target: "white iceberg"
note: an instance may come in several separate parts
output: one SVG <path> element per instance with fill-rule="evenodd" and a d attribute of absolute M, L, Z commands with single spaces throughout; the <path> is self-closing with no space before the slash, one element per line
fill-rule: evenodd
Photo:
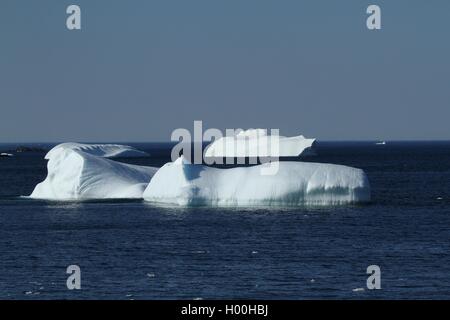
<path fill-rule="evenodd" d="M 142 198 L 142 195 L 148 183 L 158 168 L 133 165 L 126 164 L 103 158 L 101 156 L 116 154 L 113 150 L 115 150 L 116 146 L 110 148 L 107 144 L 100 147 L 88 148 L 83 146 L 82 151 L 78 148 L 73 148 L 73 144 L 61 144 L 49 151 L 45 158 L 49 160 L 47 166 L 48 174 L 45 180 L 36 186 L 30 197 L 37 199 L 68 200 L 99 199 L 124 198 Z M 95 150 L 93 153 L 98 155 L 93 155 L 88 152 Z"/>
<path fill-rule="evenodd" d="M 233 136 L 226 136 L 216 140 L 206 147 L 205 153 L 205 157 L 215 158 L 216 157 L 293 157 L 310 154 L 315 139 L 308 139 L 301 135 L 292 137 L 267 135 L 267 130 L 263 129 L 251 129 L 242 131 Z"/>
<path fill-rule="evenodd" d="M 0 157 L 12 157 L 15 155 L 8 153 L 0 153 Z"/>
<path fill-rule="evenodd" d="M 212 206 L 291 206 L 314 205 L 330 205 L 370 201 L 370 188 L 368 180 L 363 170 L 340 165 L 299 162 L 278 162 L 279 168 L 275 175 L 263 175 L 261 169 L 271 163 L 250 167 L 243 167 L 227 169 L 214 168 L 202 165 L 194 165 L 181 157 L 174 162 L 165 164 L 153 177 L 143 194 L 144 199 L 151 202 L 187 206 L 207 205 Z"/>
<path fill-rule="evenodd" d="M 56 146 L 46 154 L 46 160 L 53 156 L 54 153 L 58 153 L 62 149 L 66 150 L 69 149 L 79 151 L 100 157 L 107 158 L 119 158 L 117 157 L 125 158 L 146 157 L 150 156 L 147 153 L 136 149 L 130 146 L 125 145 L 113 144 L 86 144 L 69 142 L 67 143 L 63 143 Z"/>

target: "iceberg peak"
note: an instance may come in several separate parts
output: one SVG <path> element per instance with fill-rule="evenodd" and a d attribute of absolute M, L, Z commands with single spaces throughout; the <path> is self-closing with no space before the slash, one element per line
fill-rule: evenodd
<path fill-rule="evenodd" d="M 175 165 L 188 165 L 192 163 L 185 157 L 183 156 L 185 155 L 181 155 L 180 157 L 176 159 L 173 163 Z"/>
<path fill-rule="evenodd" d="M 150 156 L 145 152 L 138 150 L 133 147 L 125 145 L 113 144 L 86 144 L 70 142 L 59 144 L 49 151 L 45 157 L 47 160 L 53 157 L 55 154 L 64 150 L 74 150 L 79 151 L 99 157 L 108 158 L 116 158 L 121 157 L 125 158 L 144 157 Z"/>

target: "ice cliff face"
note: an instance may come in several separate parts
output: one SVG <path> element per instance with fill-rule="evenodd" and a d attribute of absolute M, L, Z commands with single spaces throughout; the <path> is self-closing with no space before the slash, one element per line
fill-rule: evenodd
<path fill-rule="evenodd" d="M 177 161 L 164 165 L 153 177 L 143 195 L 145 200 L 158 203 L 194 206 L 200 205 L 215 206 L 290 206 L 313 205 L 330 205 L 370 201 L 370 188 L 368 180 L 365 174 L 362 170 L 340 165 L 297 162 L 278 162 L 279 168 L 275 175 L 261 175 L 261 169 L 268 164 L 242 168 L 221 169 L 191 164 L 181 156 Z"/>

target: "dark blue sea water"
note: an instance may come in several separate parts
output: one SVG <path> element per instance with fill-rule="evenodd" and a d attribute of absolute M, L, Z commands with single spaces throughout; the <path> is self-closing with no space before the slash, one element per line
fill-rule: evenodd
<path fill-rule="evenodd" d="M 19 196 L 30 194 L 34 186 L 46 177 L 45 153 L 25 152 L 10 158 L 0 158 L 0 299 L 204 299 L 227 298 L 287 299 L 326 298 L 365 299 L 380 298 L 423 299 L 450 298 L 450 142 L 389 142 L 385 145 L 376 145 L 372 142 L 351 142 L 345 143 L 319 142 L 317 146 L 318 155 L 308 161 L 339 163 L 362 168 L 367 172 L 372 188 L 371 204 L 320 208 L 254 208 L 242 209 L 200 208 L 160 208 L 138 201 L 52 202 L 24 199 Z M 170 146 L 163 144 L 141 144 L 136 146 L 151 153 L 153 157 L 128 162 L 159 166 L 169 160 Z M 73 264 L 81 267 L 81 290 L 68 290 L 66 286 L 66 267 Z M 366 267 L 374 264 L 381 268 L 381 290 L 366 289 Z M 14 145 L 0 145 L 0 151 L 11 149 Z"/>

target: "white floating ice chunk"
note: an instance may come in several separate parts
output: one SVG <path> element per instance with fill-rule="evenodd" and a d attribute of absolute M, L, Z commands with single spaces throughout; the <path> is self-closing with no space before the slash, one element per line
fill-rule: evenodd
<path fill-rule="evenodd" d="M 37 185 L 30 197 L 43 199 L 66 200 L 93 199 L 120 198 L 142 198 L 142 194 L 157 168 L 125 164 L 93 155 L 72 147 L 72 146 L 66 148 L 67 144 L 62 144 L 52 149 L 45 157 L 49 160 L 47 166 L 48 174 L 45 180 Z M 103 145 L 100 154 L 107 154 L 106 150 L 111 150 L 108 145 Z"/>
<path fill-rule="evenodd" d="M 13 154 L 7 153 L 0 153 L 0 157 L 13 157 Z"/>
<path fill-rule="evenodd" d="M 100 157 L 107 158 L 115 158 L 119 157 L 128 158 L 141 157 L 145 157 L 150 156 L 145 152 L 141 151 L 129 146 L 124 145 L 112 144 L 88 144 L 74 143 L 70 142 L 68 143 L 63 143 L 56 146 L 48 152 L 45 158 L 50 159 L 54 153 L 58 152 L 62 149 L 66 150 L 69 149 L 73 150 L 82 151 L 86 153 Z"/>
<path fill-rule="evenodd" d="M 293 157 L 306 154 L 311 153 L 311 149 L 315 139 L 308 139 L 301 135 L 292 137 L 267 135 L 267 130 L 263 129 L 251 129 L 240 132 L 234 136 L 226 136 L 218 139 L 206 147 L 205 157 L 270 157 Z M 278 141 L 278 147 L 276 144 Z"/>
<path fill-rule="evenodd" d="M 254 205 L 271 206 L 329 205 L 370 201 L 370 188 L 368 180 L 363 170 L 340 165 L 298 162 L 279 162 L 278 172 L 274 175 L 261 175 L 262 167 L 270 165 L 269 163 L 256 166 L 225 169 L 214 168 L 202 165 L 192 165 L 184 157 L 180 157 L 175 162 L 164 165 L 153 177 L 143 195 L 145 200 L 158 203 L 182 205 L 237 206 L 250 206 Z"/>

